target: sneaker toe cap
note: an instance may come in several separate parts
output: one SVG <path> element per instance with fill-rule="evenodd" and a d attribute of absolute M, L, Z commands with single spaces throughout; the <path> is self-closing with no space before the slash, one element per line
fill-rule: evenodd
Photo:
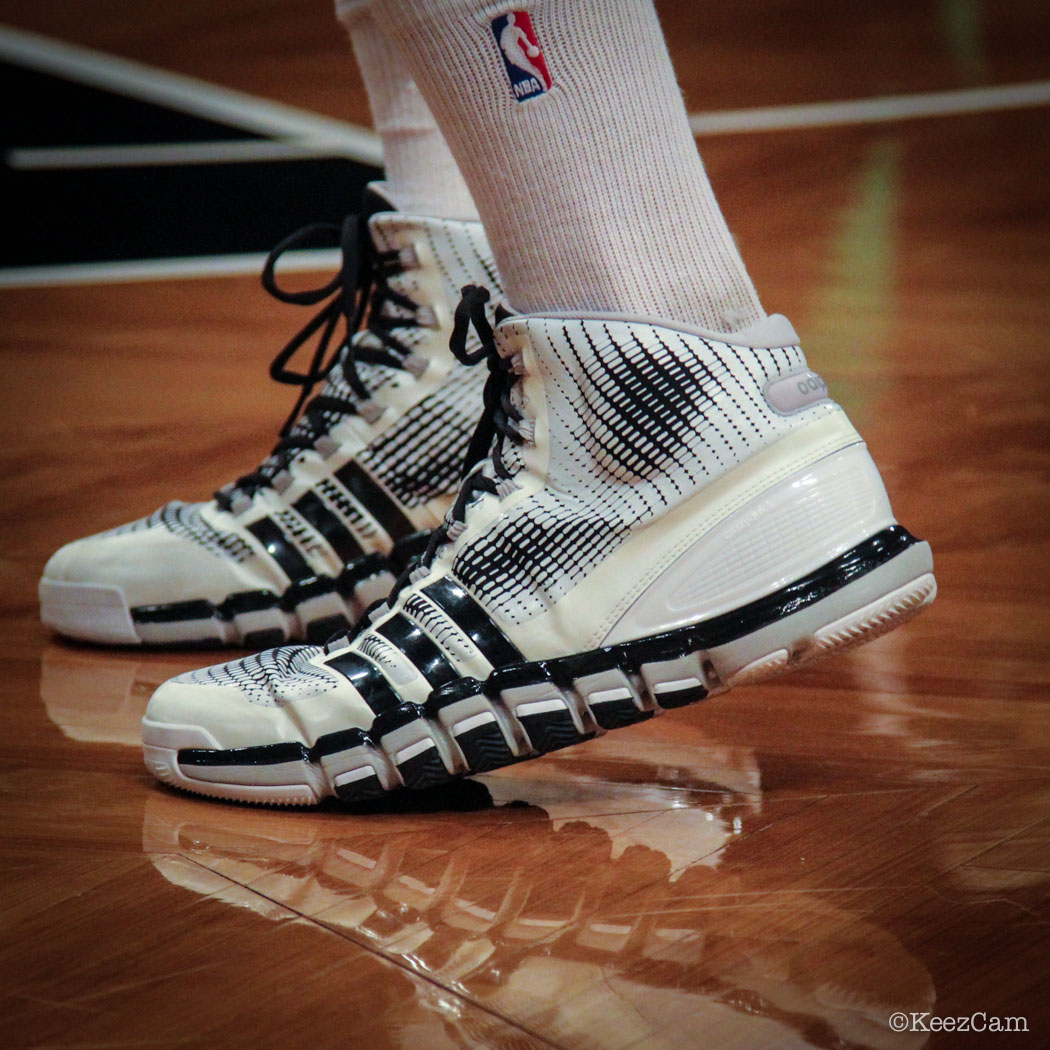
<path fill-rule="evenodd" d="M 240 659 L 184 673 L 164 683 L 152 696 L 144 717 L 144 735 L 162 725 L 200 730 L 199 743 L 182 743 L 177 746 L 218 748 L 253 747 L 292 742 L 310 745 L 319 737 L 330 732 L 353 728 L 367 729 L 375 716 L 362 697 L 345 678 L 319 661 L 324 652 L 317 646 L 286 646 Z"/>
<path fill-rule="evenodd" d="M 45 565 L 42 579 L 61 583 L 90 584 L 120 588 L 130 607 L 201 598 L 218 601 L 233 591 L 262 586 L 264 582 L 248 574 L 242 563 L 217 555 L 186 539 L 166 532 L 145 530 L 128 534 L 104 534 L 71 542 L 54 553 Z"/>
<path fill-rule="evenodd" d="M 195 680 L 189 675 L 181 675 L 162 684 L 151 697 L 143 718 L 143 739 L 145 744 L 175 749 L 198 748 L 222 750 L 289 742 L 302 742 L 298 729 L 280 707 L 253 703 L 247 694 L 238 688 Z"/>

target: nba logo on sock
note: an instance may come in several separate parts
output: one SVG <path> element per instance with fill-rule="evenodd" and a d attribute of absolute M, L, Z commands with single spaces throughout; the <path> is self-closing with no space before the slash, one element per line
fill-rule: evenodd
<path fill-rule="evenodd" d="M 514 97 L 520 103 L 548 92 L 552 84 L 545 60 L 528 13 L 524 11 L 511 11 L 492 20 L 491 28 L 501 55 Z"/>

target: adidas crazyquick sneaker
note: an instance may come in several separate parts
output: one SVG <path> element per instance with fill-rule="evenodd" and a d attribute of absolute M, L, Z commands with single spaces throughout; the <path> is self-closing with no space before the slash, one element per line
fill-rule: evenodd
<path fill-rule="evenodd" d="M 467 288 L 457 313 L 453 350 L 465 361 L 489 360 L 486 406 L 468 456 L 475 460 L 443 525 L 434 531 L 424 555 L 350 633 L 321 647 L 288 647 L 177 677 L 159 687 L 142 721 L 146 764 L 159 779 L 192 791 L 232 799 L 308 805 L 328 796 L 362 801 L 402 785 L 422 789 L 457 775 L 482 772 L 569 745 L 787 668 L 820 653 L 870 640 L 912 617 L 936 595 L 930 549 L 895 522 L 881 479 L 859 436 L 806 362 L 790 324 L 780 315 L 730 337 L 679 325 L 609 316 L 506 316 L 491 334 L 480 289 Z M 466 347 L 467 315 L 481 336 L 484 350 Z"/>
<path fill-rule="evenodd" d="M 242 644 L 256 649 L 290 640 L 321 640 L 353 623 L 363 608 L 389 591 L 397 572 L 442 519 L 460 482 L 465 451 L 482 406 L 483 374 L 457 363 L 447 347 L 460 285 L 480 268 L 495 279 L 494 263 L 480 223 L 410 216 L 393 211 L 373 186 L 366 197 L 367 225 L 351 217 L 341 226 L 317 224 L 288 237 L 270 255 L 262 277 L 267 290 L 283 301 L 322 308 L 276 357 L 270 371 L 274 379 L 302 387 L 301 395 L 271 455 L 255 470 L 219 491 L 210 503 L 170 502 L 149 517 L 62 547 L 47 563 L 39 588 L 43 621 L 64 635 L 101 643 L 168 645 Z M 344 252 L 341 270 L 331 282 L 315 290 L 289 293 L 278 286 L 275 269 L 282 251 L 315 245 L 335 236 Z M 306 372 L 290 370 L 290 358 L 314 336 L 318 341 Z M 349 344 L 335 329 L 346 323 Z M 313 388 L 323 381 L 319 394 L 308 401 Z"/>

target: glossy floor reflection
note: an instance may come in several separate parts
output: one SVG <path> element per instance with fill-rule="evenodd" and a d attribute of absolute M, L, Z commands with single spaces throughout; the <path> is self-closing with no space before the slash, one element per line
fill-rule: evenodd
<path fill-rule="evenodd" d="M 62 542 L 148 512 L 171 497 L 200 498 L 260 458 L 290 406 L 264 373 L 293 322 L 247 278 L 0 291 L 3 372 L 12 391 L 0 416 L 0 619 L 4 640 L 0 686 L 0 1003 L 5 1047 L 269 1049 L 295 1042 L 314 1048 L 560 1050 L 1044 1047 L 1050 1027 L 1044 980 L 1050 963 L 1050 363 L 1050 107 L 882 125 L 718 137 L 700 143 L 713 181 L 766 305 L 792 316 L 811 360 L 864 432 L 903 521 L 934 545 L 941 596 L 914 624 L 861 650 L 421 799 L 404 795 L 369 808 L 279 811 L 207 802 L 160 788 L 142 766 L 137 725 L 151 690 L 166 677 L 217 659 L 217 653 L 108 652 L 53 640 L 36 624 L 35 581 L 47 555 Z M 1046 78 L 1045 4 L 887 5 L 862 14 L 849 5 L 812 5 L 800 19 L 763 0 L 751 0 L 733 17 L 662 3 L 691 108 L 789 103 Z M 197 17 L 202 45 L 172 55 L 172 66 L 260 90 L 259 55 L 271 51 L 288 101 L 364 119 L 361 92 L 330 73 L 347 59 L 323 6 L 300 5 L 291 43 L 262 12 L 253 48 L 218 46 L 242 33 L 251 0 L 238 0 L 217 13 L 192 0 L 180 10 L 151 10 L 149 33 L 92 4 L 24 7 L 25 23 L 152 61 Z M 895 1011 L 1026 1018 L 1029 1034 L 891 1032 L 888 1017 Z"/>
<path fill-rule="evenodd" d="M 931 975 L 893 936 L 825 894 L 763 886 L 761 855 L 748 857 L 748 839 L 805 808 L 811 800 L 779 800 L 768 812 L 753 751 L 719 745 L 694 726 L 664 719 L 639 742 L 625 736 L 605 738 L 601 755 L 580 755 L 551 778 L 545 764 L 469 780 L 423 798 L 407 792 L 363 811 L 332 805 L 323 817 L 214 804 L 161 790 L 147 795 L 142 827 L 142 850 L 167 881 L 194 894 L 283 923 L 292 915 L 310 919 L 479 1005 L 558 1042 L 585 1047 L 680 1047 L 699 1026 L 719 1046 L 920 1046 L 923 1038 L 903 1040 L 887 1031 L 885 1020 L 894 1011 L 928 1010 L 936 1000 Z M 132 735 L 154 682 L 186 662 L 170 657 L 147 664 L 52 643 L 42 653 L 41 696 L 50 718 L 69 736 L 125 744 Z M 68 701 L 80 695 L 93 702 L 96 719 Z M 617 765 L 626 774 L 611 780 L 607 771 Z"/>
<path fill-rule="evenodd" d="M 887 1032 L 885 1020 L 893 1011 L 930 1009 L 935 998 L 931 975 L 891 934 L 823 894 L 767 891 L 741 846 L 762 821 L 760 804 L 705 799 L 698 793 L 688 805 L 654 814 L 587 815 L 560 821 L 528 803 L 506 811 L 482 833 L 455 834 L 438 845 L 428 824 L 412 830 L 311 826 L 275 813 L 249 819 L 224 807 L 188 806 L 181 800 L 156 796 L 146 805 L 143 845 L 164 877 L 194 893 L 222 897 L 223 887 L 204 873 L 223 875 L 254 892 L 263 915 L 277 902 L 556 1042 L 592 1048 L 681 1047 L 700 1029 L 717 1046 L 908 1045 Z M 529 795 L 528 784 L 487 784 L 499 796 Z M 674 859 L 652 844 L 662 840 L 674 842 Z M 685 859 L 689 842 L 697 859 Z"/>
<path fill-rule="evenodd" d="M 194 1017 L 161 1010 L 171 1043 L 263 1038 L 266 1031 L 232 1026 L 225 1001 L 268 1002 L 286 1019 L 309 1004 L 323 1044 L 337 1029 L 325 1010 L 327 981 L 356 974 L 340 1001 L 385 1046 L 518 1046 L 527 1033 L 542 1044 L 602 1048 L 685 1046 L 701 1031 L 712 1045 L 735 1047 L 920 1047 L 928 1035 L 888 1031 L 894 1011 L 944 1011 L 962 989 L 995 992 L 994 982 L 974 974 L 988 950 L 1004 945 L 1032 968 L 1043 958 L 1049 884 L 1050 770 L 1021 766 L 1047 740 L 1045 704 L 997 710 L 901 688 L 905 655 L 887 641 L 826 668 L 656 720 L 641 728 L 420 798 L 407 793 L 365 810 L 332 805 L 315 812 L 265 810 L 203 801 L 149 785 L 131 743 L 154 682 L 202 659 L 199 654 L 119 656 L 50 640 L 41 650 L 40 704 L 62 741 L 51 754 L 75 757 L 87 743 L 110 753 L 108 784 L 88 771 L 83 799 L 51 803 L 57 826 L 90 808 L 94 819 L 34 836 L 26 819 L 9 821 L 18 841 L 8 919 L 21 919 L 19 943 L 4 953 L 9 966 L 25 960 L 16 1016 L 30 1034 L 91 1033 L 79 995 L 43 1027 L 39 1002 L 63 1003 L 71 983 L 86 990 L 99 1023 L 114 1010 L 128 1033 L 127 1009 L 155 1015 L 154 992 L 173 987 L 195 1004 Z M 273 966 L 301 981 L 302 1002 L 269 984 L 242 986 Z M 827 742 L 806 754 L 797 726 L 819 709 Z M 997 994 L 1007 1003 L 1042 978 L 1030 968 Z M 104 816 L 140 811 L 141 834 Z M 63 961 L 71 935 L 79 946 L 74 968 Z M 175 964 L 176 951 L 203 958 L 198 966 Z M 119 976 L 130 951 L 137 975 Z M 936 982 L 951 955 L 947 990 Z M 881 691 L 855 689 L 875 677 Z"/>

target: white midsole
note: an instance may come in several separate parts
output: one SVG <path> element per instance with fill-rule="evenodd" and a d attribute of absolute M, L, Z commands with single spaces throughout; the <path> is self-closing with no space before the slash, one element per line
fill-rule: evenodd
<path fill-rule="evenodd" d="M 41 618 L 45 624 L 61 634 L 101 644 L 138 645 L 143 642 L 135 628 L 123 590 L 116 585 L 62 581 L 45 577 L 40 580 L 38 590 L 41 607 Z"/>
<path fill-rule="evenodd" d="M 169 646 L 191 644 L 247 645 L 253 633 L 278 632 L 286 639 L 305 639 L 308 625 L 327 616 L 341 616 L 352 623 L 366 606 L 389 591 L 394 579 L 388 570 L 361 581 L 349 599 L 334 593 L 302 601 L 290 612 L 278 607 L 236 614 L 228 620 L 217 617 L 135 622 L 123 589 L 117 585 L 65 581 L 42 577 L 38 586 L 42 621 L 61 635 L 92 643 L 126 646 Z"/>

